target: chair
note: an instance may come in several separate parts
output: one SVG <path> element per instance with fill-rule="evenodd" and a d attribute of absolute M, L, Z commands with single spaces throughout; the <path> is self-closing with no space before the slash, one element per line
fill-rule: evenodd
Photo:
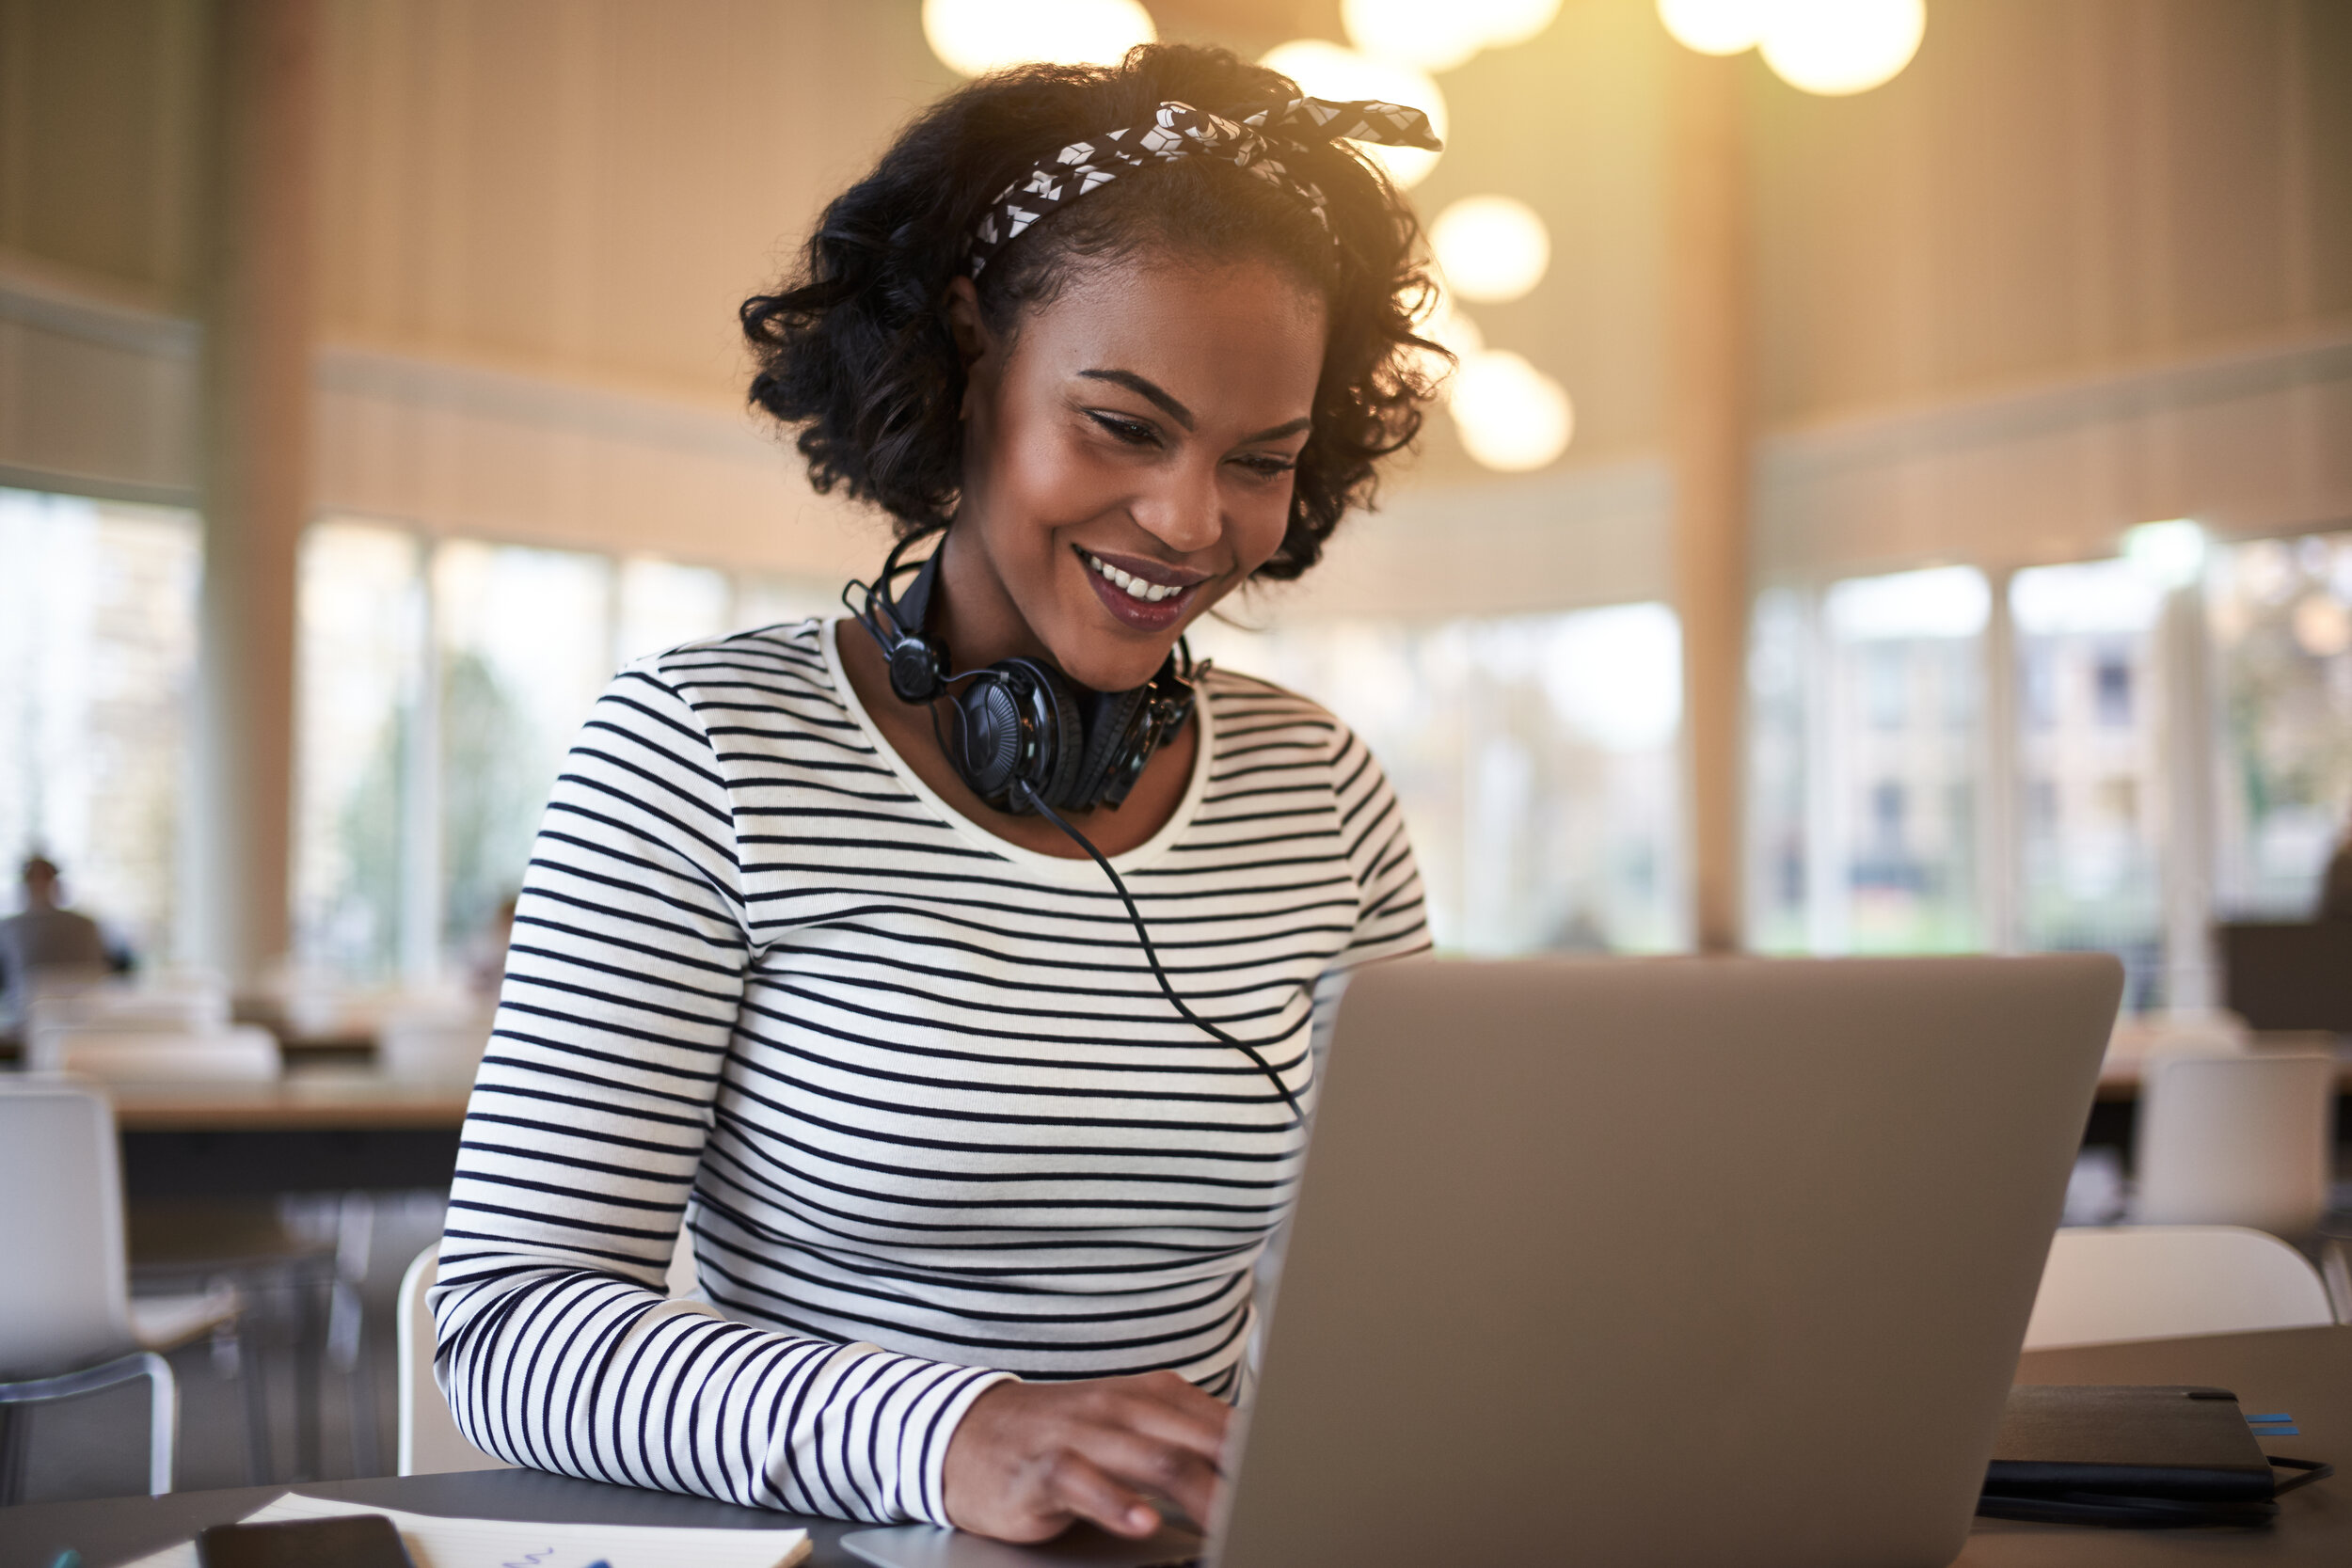
<path fill-rule="evenodd" d="M 2329 1207 L 2336 1065 L 2331 1055 L 2313 1052 L 2256 1052 L 2238 1053 L 2154 1054 L 2146 1061 L 2136 1138 L 2136 1220 L 2148 1225 L 2238 1225 L 2297 1238 L 2315 1230 Z"/>
<path fill-rule="evenodd" d="M 87 1085 L 53 1081 L 0 1084 L 0 1190 L 12 1195 L 0 1212 L 0 1505 L 14 1499 L 21 1485 L 29 1407 L 144 1379 L 151 1385 L 149 1489 L 158 1495 L 171 1490 L 177 1419 L 177 1384 L 162 1353 L 212 1332 L 234 1328 L 243 1302 L 231 1291 L 133 1302 L 128 1293 L 118 1149 L 110 1106 Z"/>
<path fill-rule="evenodd" d="M 2061 1228 L 2055 1235 L 2025 1340 L 2026 1350 L 2182 1336 L 2327 1325 L 2336 1322 L 2325 1283 L 2302 1255 L 2275 1236 L 2244 1227 L 2129 1227 Z"/>
<path fill-rule="evenodd" d="M 264 1029 L 250 1025 L 225 1025 L 207 1033 L 193 1033 L 140 1028 L 43 1026 L 31 1035 L 27 1061 L 35 1071 L 69 1073 L 113 1082 L 135 1080 L 267 1082 L 279 1077 L 283 1066 L 276 1038 Z"/>
<path fill-rule="evenodd" d="M 436 1334 L 426 1298 L 436 1277 L 438 1244 L 426 1247 L 410 1262 L 402 1278 L 397 1307 L 398 1364 L 398 1474 L 403 1476 L 512 1466 L 474 1447 L 461 1433 L 435 1379 Z M 682 1231 L 669 1267 L 666 1288 L 674 1302 L 694 1297 L 697 1282 L 691 1242 Z"/>

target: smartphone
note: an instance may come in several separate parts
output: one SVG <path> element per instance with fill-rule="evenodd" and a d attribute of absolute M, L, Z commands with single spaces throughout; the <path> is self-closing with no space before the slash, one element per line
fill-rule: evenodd
<path fill-rule="evenodd" d="M 390 1520 L 378 1513 L 318 1519 L 218 1526 L 203 1530 L 197 1538 L 198 1560 L 202 1568 L 415 1568 Z"/>

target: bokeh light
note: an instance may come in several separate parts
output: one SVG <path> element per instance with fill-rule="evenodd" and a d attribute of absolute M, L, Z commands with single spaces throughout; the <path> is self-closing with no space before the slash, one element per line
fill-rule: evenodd
<path fill-rule="evenodd" d="M 1455 5 L 1430 4 L 1427 0 L 1342 0 L 1342 19 L 1348 40 L 1359 51 L 1380 59 L 1392 60 L 1430 71 L 1447 71 L 1467 61 L 1485 45 L 1484 32 L 1471 8 Z"/>
<path fill-rule="evenodd" d="M 1424 377 L 1438 388 L 1439 397 L 1450 397 L 1455 367 L 1482 352 L 1486 346 L 1483 332 L 1441 287 L 1433 293 L 1429 303 L 1415 322 L 1416 335 L 1438 345 L 1454 356 L 1452 360 L 1427 351 L 1413 351 L 1416 367 Z"/>
<path fill-rule="evenodd" d="M 923 0 L 922 24 L 928 43 L 942 61 L 964 76 L 976 76 L 1014 65 L 1032 62 L 1115 65 L 1132 46 L 1157 40 L 1156 28 L 1140 0 Z"/>
<path fill-rule="evenodd" d="M 1450 70 L 1468 61 L 1482 49 L 1505 47 L 1526 41 L 1540 33 L 1559 13 L 1561 0 L 1454 0 L 1447 4 L 1427 0 L 1342 0 L 1342 21 L 1350 42 L 1361 53 L 1432 71 Z"/>
<path fill-rule="evenodd" d="M 1917 52 L 1926 25 L 1925 0 L 1770 0 L 1758 46 L 1765 61 L 1780 77 L 1801 89 L 1821 95 L 1848 95 L 1870 89 L 1899 74 Z"/>
<path fill-rule="evenodd" d="M 1326 40 L 1299 39 L 1275 47 L 1261 63 L 1294 79 L 1307 95 L 1339 101 L 1375 100 L 1422 109 L 1440 141 L 1447 135 L 1448 119 L 1444 99 L 1434 79 L 1422 71 L 1395 60 L 1377 58 Z M 1427 175 L 1441 154 L 1425 150 L 1360 143 L 1357 145 L 1380 166 L 1399 188 L 1409 188 Z"/>
<path fill-rule="evenodd" d="M 1756 45 L 1762 35 L 1769 0 L 1657 0 L 1658 14 L 1669 34 L 1687 48 L 1708 55 L 1734 55 Z"/>
<path fill-rule="evenodd" d="M 1519 355 L 1506 351 L 1486 351 L 1470 356 L 1455 374 L 1449 402 L 1463 446 L 1483 466 L 1507 472 L 1526 472 L 1545 467 L 1565 451 L 1573 435 L 1573 407 L 1564 388 Z"/>
<path fill-rule="evenodd" d="M 2122 556 L 2154 581 L 2167 588 L 2184 587 L 2197 580 L 2202 574 L 2205 562 L 2207 541 L 2203 529 L 2193 519 L 2178 518 L 2140 524 L 2124 532 Z"/>
<path fill-rule="evenodd" d="M 1525 203 L 1504 195 L 1484 195 L 1461 198 L 1446 208 L 1430 227 L 1430 244 L 1450 286 L 1465 300 L 1497 303 L 1518 299 L 1534 289 L 1546 274 L 1550 255 L 1549 235 L 1540 216 Z"/>

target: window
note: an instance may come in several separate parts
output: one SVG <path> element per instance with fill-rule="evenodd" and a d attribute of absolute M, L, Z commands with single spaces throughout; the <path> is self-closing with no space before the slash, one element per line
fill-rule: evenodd
<path fill-rule="evenodd" d="M 2114 951 L 2127 965 L 2127 1005 L 2140 1009 L 2162 1001 L 2162 824 L 2146 806 L 2161 798 L 2161 736 L 2155 705 L 2139 697 L 2160 690 L 2156 664 L 2162 589 L 2131 562 L 2116 560 L 2022 570 L 2011 579 L 2010 598 L 2019 661 L 2021 707 L 2031 707 L 2038 670 L 2052 699 L 2044 722 L 2023 722 L 2016 742 L 2020 770 L 2033 782 L 2020 803 L 2018 941 L 2030 949 Z"/>
<path fill-rule="evenodd" d="M 424 968 L 437 948 L 437 933 L 405 931 L 403 882 L 422 870 L 404 862 L 405 808 L 429 803 L 410 800 L 431 755 L 418 727 L 429 616 L 419 541 L 405 531 L 351 523 L 323 523 L 307 531 L 299 562 L 296 817 L 294 922 L 295 954 L 304 964 L 353 977 L 389 976 L 405 958 Z"/>
<path fill-rule="evenodd" d="M 1685 942 L 1677 749 L 1680 723 L 1679 629 L 1671 610 L 1645 604 L 1557 614 L 1458 621 L 1422 626 L 1337 621 L 1256 634 L 1212 623 L 1194 639 L 1196 650 L 1316 698 L 1355 729 L 1379 758 L 1398 792 L 1424 876 L 1435 939 L 1442 948 L 1493 955 L 1567 949 L 1661 951 Z"/>
<path fill-rule="evenodd" d="M 783 576 L 740 578 L 692 564 L 466 540 L 428 543 L 395 526 L 330 519 L 308 531 L 302 557 L 295 924 L 297 954 L 308 966 L 350 979 L 433 980 L 456 955 L 471 957 L 520 884 L 546 801 L 590 706 L 616 668 L 637 657 L 745 626 L 801 619 L 832 599 L 831 587 Z"/>
<path fill-rule="evenodd" d="M 197 518 L 187 511 L 0 488 L 0 844 L 10 883 L 23 857 L 40 851 L 60 863 L 72 900 L 149 960 L 172 952 L 181 817 L 189 768 L 189 714 L 196 694 L 197 617 L 200 545 Z"/>
<path fill-rule="evenodd" d="M 1810 945 L 1825 951 L 1915 952 L 1966 950 L 1982 942 L 1976 902 L 1977 830 L 1973 788 L 1978 764 L 1981 634 L 1990 610 L 1986 580 L 1974 569 L 1950 566 L 1831 584 L 1823 599 L 1825 684 L 1819 763 L 1825 807 L 1814 853 L 1828 875 L 1819 885 Z"/>
<path fill-rule="evenodd" d="M 2352 811 L 2352 531 L 2296 539 L 2254 541 L 2217 551 L 2209 585 L 2208 611 L 2217 657 L 2217 721 L 2225 741 L 2216 784 L 2217 811 L 2217 884 L 2220 908 L 2234 916 L 2306 919 L 2315 907 L 2321 875 Z"/>

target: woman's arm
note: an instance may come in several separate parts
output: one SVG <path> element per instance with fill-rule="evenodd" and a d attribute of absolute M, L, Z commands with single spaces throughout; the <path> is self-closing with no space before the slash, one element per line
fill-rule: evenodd
<path fill-rule="evenodd" d="M 599 701 L 553 793 L 518 904 L 496 1029 L 469 1104 L 433 1301 L 439 1340 L 436 1371 L 461 1428 L 476 1445 L 514 1463 L 569 1474 L 853 1519 L 946 1521 L 943 1470 L 946 1444 L 971 1400 L 1004 1374 L 755 1328 L 665 1306 L 661 1283 L 703 1150 L 751 953 L 730 795 L 697 713 L 649 662 L 623 673 Z"/>

